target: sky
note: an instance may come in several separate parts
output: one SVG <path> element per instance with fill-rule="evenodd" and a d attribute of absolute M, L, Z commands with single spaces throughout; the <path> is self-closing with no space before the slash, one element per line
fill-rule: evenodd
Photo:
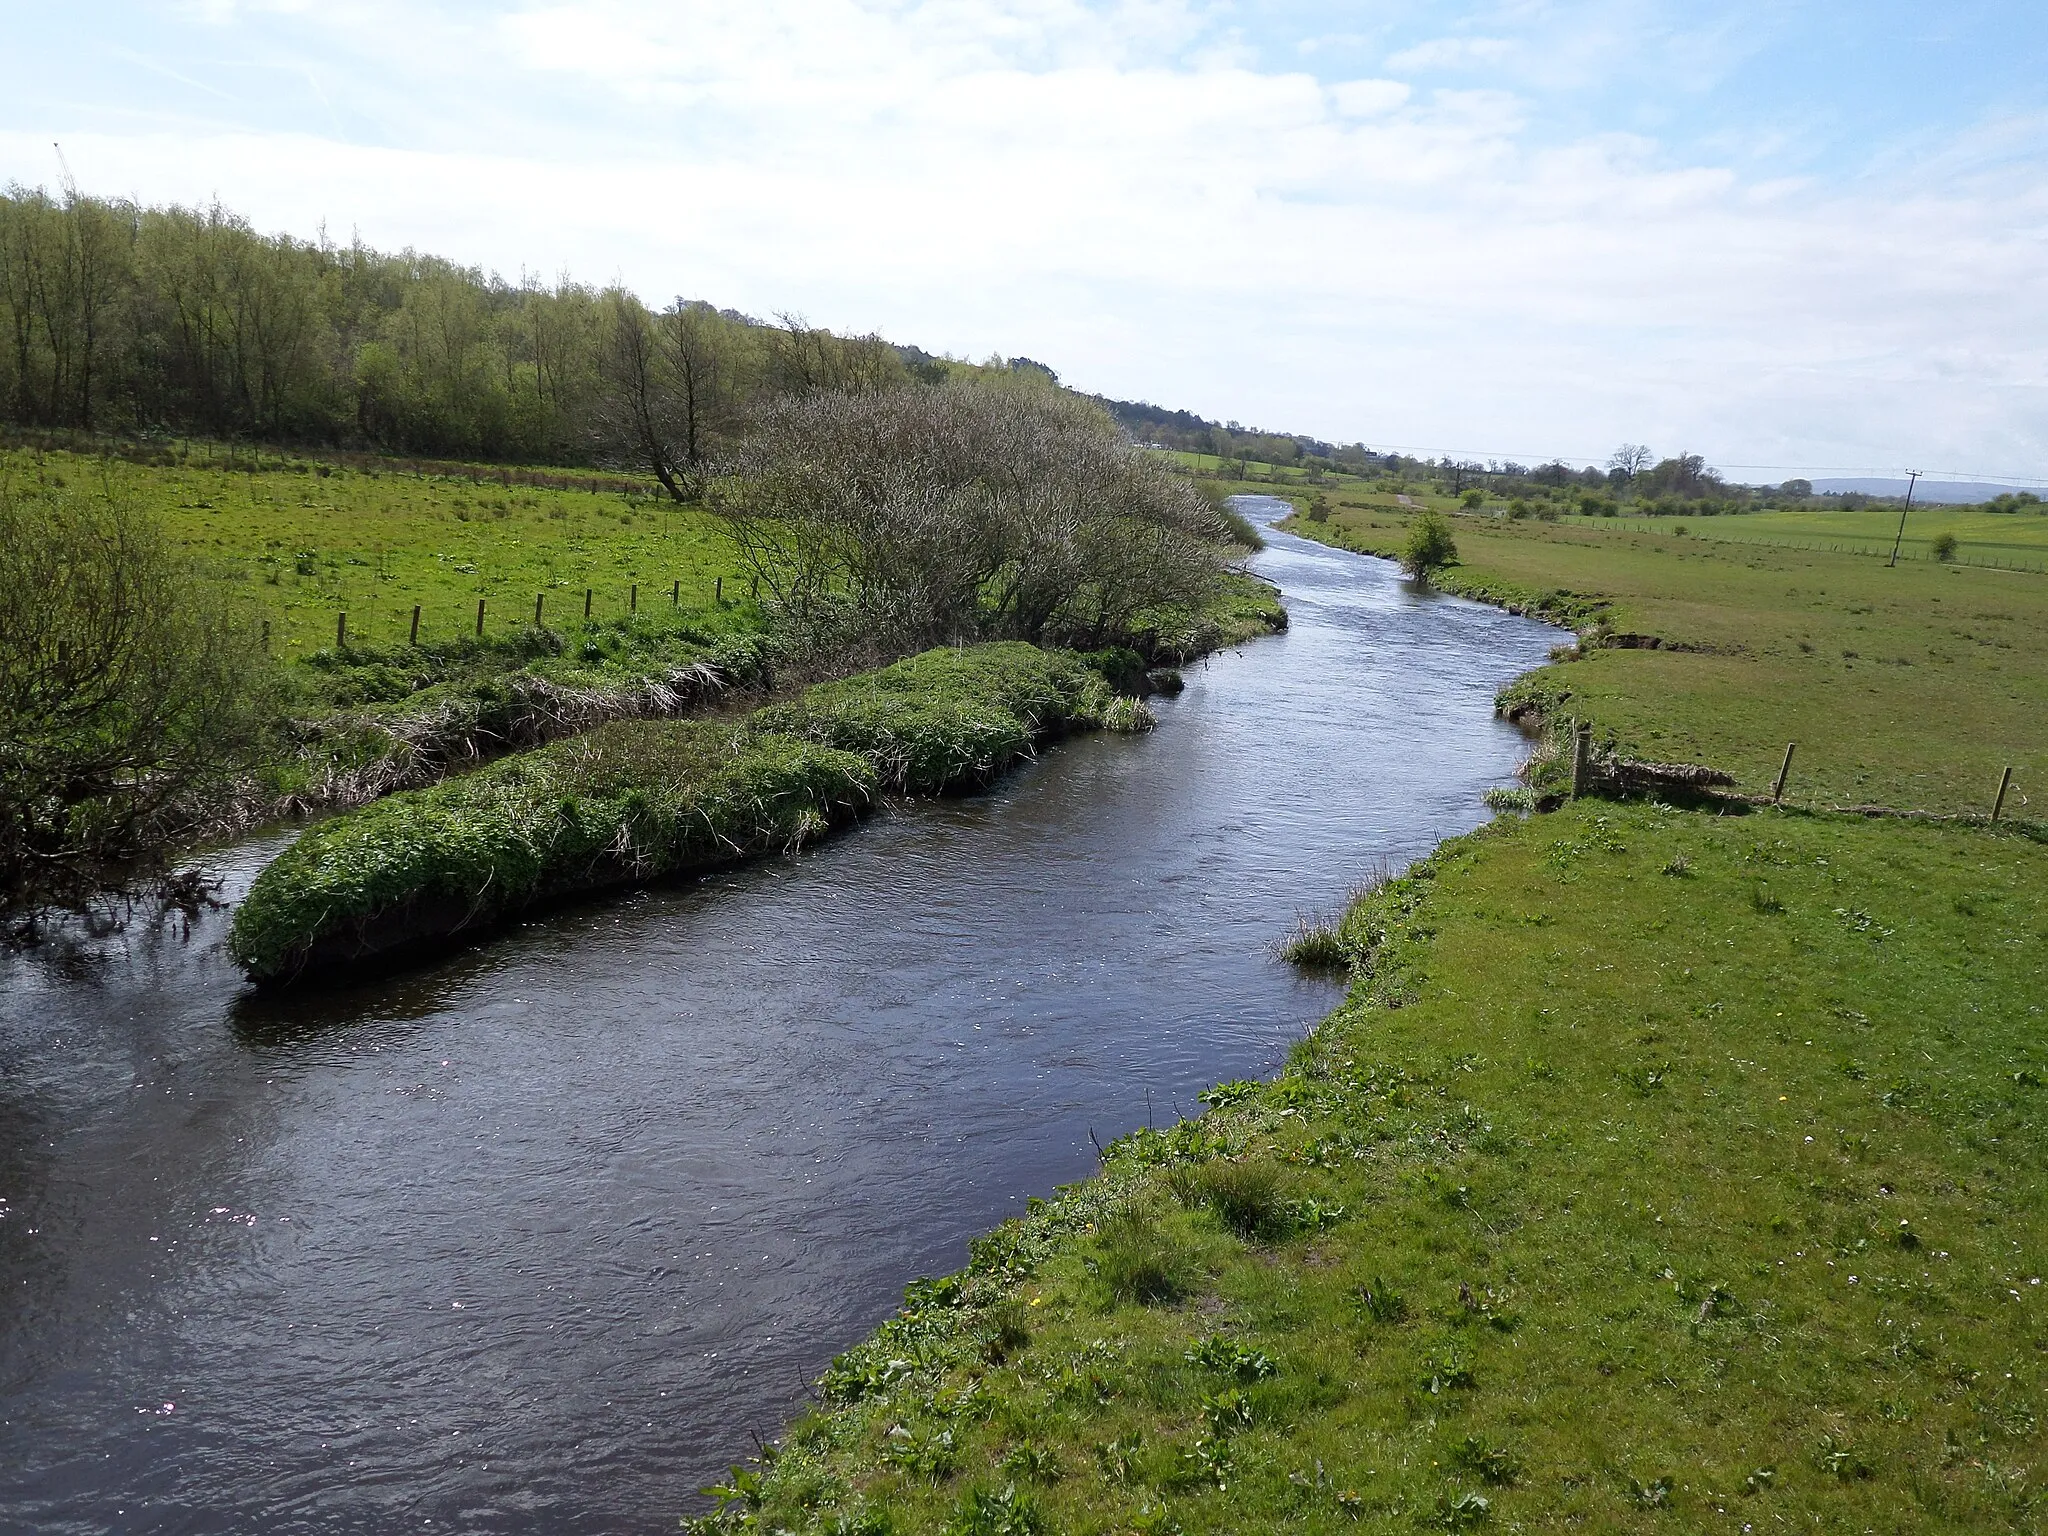
<path fill-rule="evenodd" d="M 58 142 L 81 191 L 154 203 L 222 203 L 264 230 L 433 252 L 506 276 L 624 283 L 655 303 L 681 295 L 972 357 L 1029 355 L 1081 389 L 1334 440 L 1476 458 L 1600 462 L 1622 440 L 1704 454 L 1735 480 L 1904 470 L 2035 483 L 2048 476 L 2048 8 L 2033 0 L 1492 3 L 1199 3 L 1195 0 L 563 0 L 0 1 L 9 90 L 0 94 L 0 181 L 59 188 Z"/>

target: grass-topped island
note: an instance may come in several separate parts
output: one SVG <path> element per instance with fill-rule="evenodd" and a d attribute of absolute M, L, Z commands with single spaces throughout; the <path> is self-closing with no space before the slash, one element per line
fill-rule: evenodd
<path fill-rule="evenodd" d="M 1139 700 L 1114 693 L 1101 670 L 1079 657 L 1014 642 L 935 650 L 876 671 L 813 686 L 792 702 L 765 706 L 738 720 L 626 721 L 510 758 L 423 790 L 394 795 L 315 825 L 262 873 L 236 914 L 230 947 L 254 978 L 275 983 L 411 953 L 477 932 L 547 899 L 715 868 L 771 851 L 796 849 L 868 811 L 882 791 L 929 794 L 984 787 L 1041 742 L 1071 729 L 1142 729 L 1150 719 Z"/>

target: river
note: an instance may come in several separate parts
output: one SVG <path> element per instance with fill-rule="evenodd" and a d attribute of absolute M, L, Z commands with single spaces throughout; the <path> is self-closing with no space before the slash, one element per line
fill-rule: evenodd
<path fill-rule="evenodd" d="M 1351 884 L 1481 820 L 1480 791 L 1509 777 L 1523 743 L 1490 712 L 1494 690 L 1544 658 L 1555 630 L 1413 587 L 1387 565 L 1275 533 L 1256 567 L 1283 589 L 1292 629 L 1196 666 L 1150 735 L 1071 740 L 980 798 L 898 805 L 824 847 L 706 880 L 569 907 L 402 977 L 275 1000 L 250 994 L 223 953 L 224 911 L 0 957 L 0 1531 L 615 1532 L 670 1530 L 700 1485 L 777 1433 L 823 1365 L 888 1313 L 908 1279 L 960 1267 L 968 1238 L 1094 1167 L 1092 1143 L 1189 1111 L 1212 1081 L 1273 1072 L 1339 989 L 1297 977 L 1271 951 L 1300 913 L 1333 908 Z M 281 843 L 272 838 L 212 861 L 230 902 Z M 1239 505 L 1263 525 L 1286 507 L 1249 497 Z"/>

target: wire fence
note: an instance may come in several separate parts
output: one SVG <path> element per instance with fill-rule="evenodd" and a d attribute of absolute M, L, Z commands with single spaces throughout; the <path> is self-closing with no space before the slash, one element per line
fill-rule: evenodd
<path fill-rule="evenodd" d="M 1892 541 L 1881 539 L 1815 540 L 1763 535 L 1749 535 L 1699 531 L 1689 527 L 1685 530 L 1689 536 L 1721 543 L 1756 545 L 1813 552 L 1825 552 L 1889 559 Z M 1965 545 L 1944 561 L 1928 548 L 1916 548 L 1911 540 L 1899 550 L 1898 559 L 2036 574 L 2048 574 L 2048 550 L 2038 564 L 2015 557 L 1990 556 L 1973 552 Z M 1671 533 L 1676 531 L 1671 522 L 1615 518 L 1579 517 L 1571 520 L 1575 525 L 1627 529 L 1633 531 Z"/>

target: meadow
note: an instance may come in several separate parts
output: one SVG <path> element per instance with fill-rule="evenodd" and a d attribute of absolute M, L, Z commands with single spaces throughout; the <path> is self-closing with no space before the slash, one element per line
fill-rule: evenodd
<path fill-rule="evenodd" d="M 2036 509 L 2011 513 L 1989 513 L 1973 507 L 1926 506 L 1908 510 L 1899 551 L 1900 560 L 1935 561 L 1934 541 L 1946 534 L 1957 542 L 1952 559 L 1957 563 L 2048 573 L 2048 517 Z M 1887 560 L 1899 534 L 1900 508 L 1878 506 L 1847 510 L 1778 510 L 1723 517 L 1684 520 L 1690 536 L 1734 542 L 1768 543 L 1815 551 L 1853 553 Z M 1589 525 L 1620 525 L 1637 532 L 1672 534 L 1673 519 L 1571 518 L 1564 520 Z"/>
<path fill-rule="evenodd" d="M 1705 763 L 1732 772 L 1746 792 L 1770 790 L 1788 742 L 1798 743 L 1786 798 L 1801 805 L 1867 805 L 1946 813 L 1986 812 L 2009 765 L 2025 796 L 2039 791 L 2048 805 L 2048 664 L 2037 642 L 2048 623 L 2048 581 L 2034 575 L 1915 561 L 1892 568 L 1866 557 L 1730 541 L 1600 519 L 1581 524 L 1452 515 L 1461 562 L 1433 579 L 1446 590 L 1521 606 L 1591 632 L 1578 657 L 1532 674 L 1519 685 L 1523 698 L 1592 723 L 1604 741 L 1643 759 Z M 1360 551 L 1393 555 L 1405 537 L 1407 512 L 1339 492 L 1324 523 L 1295 519 L 1294 530 Z M 1757 523 L 1754 516 L 1713 520 L 1717 525 Z"/>
<path fill-rule="evenodd" d="M 1574 622 L 1586 638 L 1506 696 L 1589 719 L 1623 751 L 1726 763 L 1766 785 L 1787 739 L 1800 740 L 1799 799 L 1854 798 L 1976 814 L 1909 821 L 1798 805 L 1582 799 L 1541 815 L 1508 811 L 1312 927 L 1315 952 L 1350 975 L 1348 1001 L 1303 1041 L 1276 1082 L 1217 1084 L 1201 1116 L 1109 1146 L 1100 1172 L 972 1244 L 967 1270 L 910 1286 L 901 1311 L 823 1375 L 819 1401 L 760 1465 L 734 1470 L 701 1528 L 950 1533 L 1518 1530 L 2039 1530 L 2048 1392 L 2048 1089 L 2048 828 L 2029 804 L 1984 819 L 1996 762 L 2043 766 L 2039 578 L 1599 529 L 1457 517 L 1461 559 L 1436 584 Z M 1407 533 L 1399 504 L 1347 495 L 1298 530 L 1354 548 L 1397 549 Z M 1667 648 L 1605 647 L 1598 640 L 1655 634 Z"/>
<path fill-rule="evenodd" d="M 536 597 L 544 597 L 543 619 L 558 626 L 583 617 L 586 590 L 596 619 L 622 618 L 633 609 L 636 584 L 640 612 L 700 624 L 721 618 L 720 580 L 727 609 L 749 592 L 738 555 L 709 515 L 618 479 L 619 489 L 592 491 L 497 483 L 461 472 L 410 471 L 364 456 L 352 465 L 242 449 L 231 463 L 224 449 L 194 443 L 168 465 L 138 464 L 119 457 L 17 449 L 0 453 L 0 481 L 20 487 L 67 486 L 110 494 L 154 514 L 180 548 L 226 579 L 270 628 L 274 652 L 289 659 L 334 646 L 337 616 L 346 612 L 350 644 L 384 647 L 409 640 L 413 606 L 421 607 L 420 640 L 438 644 L 475 635 L 477 602 L 485 602 L 485 638 L 510 636 L 533 623 Z"/>

